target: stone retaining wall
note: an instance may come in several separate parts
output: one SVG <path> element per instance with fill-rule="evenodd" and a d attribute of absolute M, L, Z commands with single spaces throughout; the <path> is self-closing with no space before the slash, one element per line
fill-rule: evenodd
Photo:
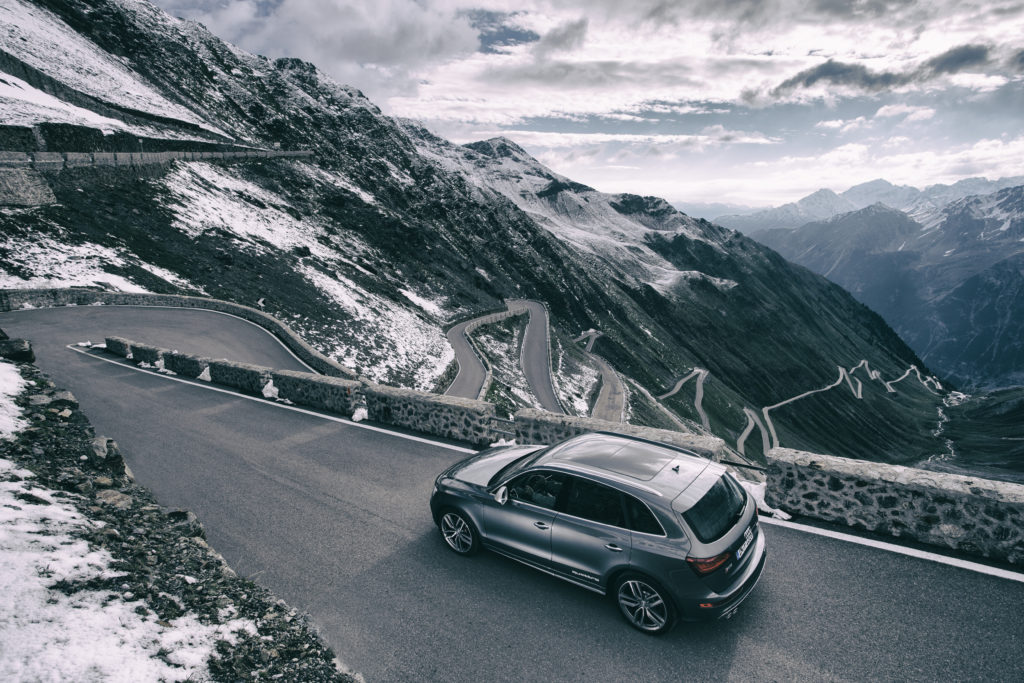
<path fill-rule="evenodd" d="M 522 444 L 553 444 L 573 436 L 589 432 L 603 431 L 629 435 L 670 444 L 693 451 L 699 455 L 721 462 L 726 454 L 726 443 L 717 437 L 631 425 L 627 423 L 607 421 L 591 418 L 561 415 L 535 409 L 522 409 L 515 414 L 514 418 L 516 442 Z"/>
<path fill-rule="evenodd" d="M 282 341 L 299 359 L 322 374 L 333 376 L 354 377 L 353 372 L 322 354 L 304 341 L 284 323 L 266 313 L 250 307 L 215 299 L 175 295 L 105 292 L 87 289 L 67 288 L 68 289 L 0 290 L 0 311 L 73 305 L 117 305 L 162 306 L 203 309 L 232 314 L 261 326 Z"/>
<path fill-rule="evenodd" d="M 163 166 L 177 160 L 230 160 L 254 158 L 308 158 L 314 156 L 311 150 L 294 150 L 290 151 L 257 149 L 245 149 L 232 151 L 178 151 L 156 152 L 42 152 L 0 151 L 0 167 L 32 168 L 38 171 L 60 171 L 66 168 L 77 168 L 93 166 L 137 167 L 142 166 Z"/>
<path fill-rule="evenodd" d="M 769 452 L 768 482 L 766 500 L 769 505 L 797 514 L 899 537 L 903 537 L 1017 564 L 1024 564 L 1024 485 L 784 449 L 776 448 Z"/>
<path fill-rule="evenodd" d="M 198 378 L 209 365 L 213 361 L 210 359 L 177 352 L 165 352 L 163 355 L 164 365 L 165 369 L 173 372 L 184 377 L 193 378 Z M 109 349 L 109 337 L 108 339 L 108 351 Z"/>
<path fill-rule="evenodd" d="M 119 337 L 106 337 L 106 347 L 109 352 L 155 366 L 162 360 L 164 369 L 192 378 L 197 377 L 208 368 L 210 381 L 261 396 L 270 381 L 277 390 L 277 397 L 296 404 L 329 411 L 348 416 L 365 403 L 369 420 L 481 446 L 488 445 L 496 439 L 492 419 L 495 414 L 495 406 L 489 403 L 384 386 L 358 381 L 291 371 L 276 371 L 266 367 L 197 357 L 139 343 Z"/>
<path fill-rule="evenodd" d="M 209 363 L 210 380 L 215 383 L 231 387 L 255 395 L 262 395 L 263 390 L 270 380 L 272 372 L 270 368 L 243 363 L 239 363 L 223 360 L 214 360 Z"/>
<path fill-rule="evenodd" d="M 271 372 L 271 378 L 278 391 L 279 398 L 286 399 L 296 404 L 315 408 L 345 415 L 352 415 L 357 406 L 362 385 L 359 381 L 330 377 L 316 376 L 300 372 L 283 370 Z"/>
<path fill-rule="evenodd" d="M 365 383 L 360 392 L 365 399 L 369 420 L 453 439 L 465 441 L 481 446 L 488 445 L 497 438 L 492 425 L 496 406 L 487 402 Z"/>

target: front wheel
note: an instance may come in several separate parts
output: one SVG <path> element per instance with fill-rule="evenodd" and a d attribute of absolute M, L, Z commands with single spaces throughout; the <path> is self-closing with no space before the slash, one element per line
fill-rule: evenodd
<path fill-rule="evenodd" d="M 640 574 L 627 574 L 617 582 L 616 599 L 621 612 L 630 625 L 643 632 L 654 635 L 664 633 L 671 629 L 675 620 L 674 608 L 664 590 L 654 581 Z"/>
<path fill-rule="evenodd" d="M 468 556 L 476 553 L 479 548 L 479 536 L 471 521 L 460 511 L 448 509 L 443 512 L 440 519 L 440 530 L 443 538 L 450 549 L 459 555 Z"/>

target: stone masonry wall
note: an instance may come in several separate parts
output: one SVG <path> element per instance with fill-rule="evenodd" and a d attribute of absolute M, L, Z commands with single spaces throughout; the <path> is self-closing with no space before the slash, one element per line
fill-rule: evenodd
<path fill-rule="evenodd" d="M 215 299 L 174 295 L 107 292 L 87 289 L 68 288 L 64 289 L 0 290 L 0 312 L 30 307 L 40 308 L 73 305 L 117 305 L 164 306 L 205 309 L 231 314 L 257 324 L 275 335 L 300 359 L 318 372 L 329 376 L 353 377 L 352 371 L 325 356 L 308 344 L 286 325 L 271 315 L 250 307 Z"/>
<path fill-rule="evenodd" d="M 356 409 L 362 385 L 359 381 L 330 377 L 316 376 L 302 372 L 282 370 L 272 372 L 271 377 L 281 399 L 286 399 L 296 404 L 310 407 L 350 416 Z"/>
<path fill-rule="evenodd" d="M 173 372 L 184 377 L 195 378 L 199 377 L 212 361 L 211 359 L 177 352 L 166 352 L 163 355 L 165 369 Z M 108 340 L 108 351 L 109 350 L 109 338 Z"/>
<path fill-rule="evenodd" d="M 495 405 L 486 402 L 365 383 L 362 390 L 370 420 L 480 445 L 485 445 L 495 440 L 492 420 L 495 416 Z"/>
<path fill-rule="evenodd" d="M 125 358 L 130 353 L 136 362 L 155 365 L 162 359 L 165 369 L 186 376 L 195 377 L 208 367 L 211 381 L 259 396 L 270 381 L 277 390 L 277 397 L 294 403 L 350 416 L 365 401 L 369 420 L 446 438 L 482 445 L 488 444 L 496 439 L 492 421 L 496 409 L 490 403 L 383 386 L 365 382 L 292 371 L 276 371 L 266 367 L 196 357 L 138 343 L 119 337 L 106 337 L 106 349 Z"/>
<path fill-rule="evenodd" d="M 666 443 L 693 451 L 698 454 L 718 462 L 722 461 L 725 454 L 725 442 L 717 437 L 637 426 L 626 423 L 607 421 L 592 418 L 561 415 L 535 409 L 521 409 L 514 416 L 516 442 L 522 444 L 553 444 L 573 436 L 589 432 L 604 431 L 628 435 Z"/>
<path fill-rule="evenodd" d="M 261 395 L 264 388 L 271 379 L 271 368 L 242 363 L 238 363 L 224 360 L 214 360 L 209 363 L 210 378 L 212 382 L 238 389 L 247 393 Z"/>
<path fill-rule="evenodd" d="M 768 482 L 766 500 L 769 505 L 794 513 L 899 537 L 905 537 L 1011 563 L 1024 564 L 1024 485 L 796 451 L 777 448 L 769 452 Z"/>

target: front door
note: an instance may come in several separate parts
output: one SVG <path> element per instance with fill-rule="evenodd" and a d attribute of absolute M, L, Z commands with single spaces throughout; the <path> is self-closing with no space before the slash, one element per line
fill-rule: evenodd
<path fill-rule="evenodd" d="M 485 517 L 485 541 L 496 549 L 545 568 L 549 567 L 551 556 L 551 531 L 556 514 L 554 508 L 565 482 L 566 474 L 539 470 L 520 475 L 507 484 L 509 497 L 504 505 L 493 503 L 487 506 Z"/>

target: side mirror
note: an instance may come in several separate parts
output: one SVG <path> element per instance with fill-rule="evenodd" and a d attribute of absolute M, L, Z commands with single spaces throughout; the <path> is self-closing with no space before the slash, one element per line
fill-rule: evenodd
<path fill-rule="evenodd" d="M 508 491 L 507 486 L 501 486 L 493 495 L 494 498 L 499 505 L 505 505 L 508 500 Z"/>

